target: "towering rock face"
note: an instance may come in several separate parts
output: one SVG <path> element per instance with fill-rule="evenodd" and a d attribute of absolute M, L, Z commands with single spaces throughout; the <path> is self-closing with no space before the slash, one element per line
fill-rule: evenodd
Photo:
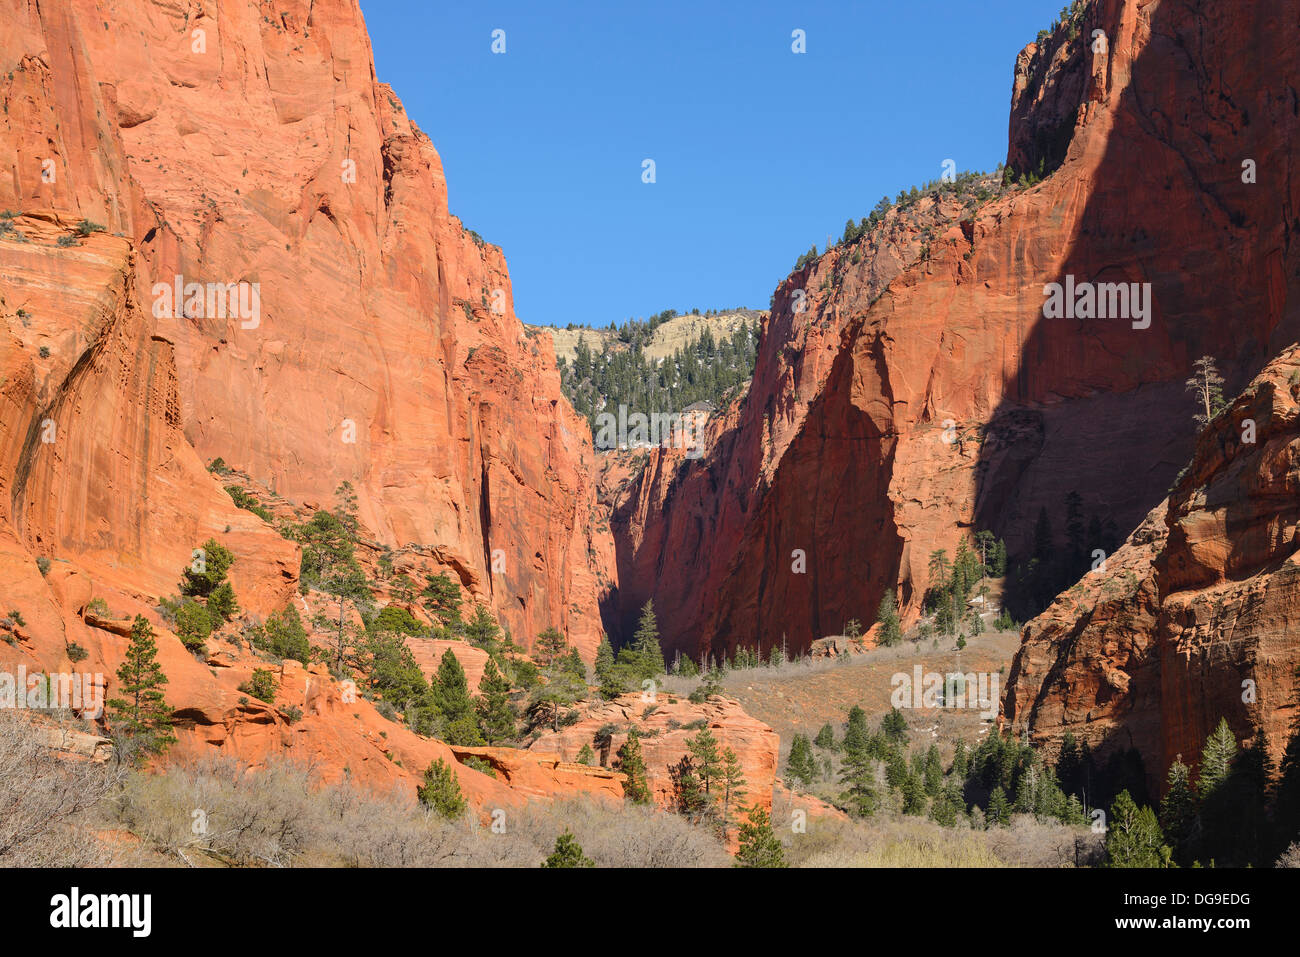
<path fill-rule="evenodd" d="M 1012 729 L 1055 751 L 1067 731 L 1100 753 L 1116 747 L 1134 748 L 1142 755 L 1151 793 L 1158 793 L 1168 767 L 1178 757 L 1195 767 L 1205 739 L 1223 717 L 1243 742 L 1262 730 L 1276 763 L 1293 730 L 1300 684 L 1300 438 L 1300 344 L 1285 351 L 1199 437 L 1193 459 L 1166 500 L 1154 510 L 1098 573 L 1088 575 L 1024 628 L 1022 647 L 1013 662 L 1003 708 Z"/>
<path fill-rule="evenodd" d="M 224 494 L 194 465 L 220 457 L 286 498 L 328 506 L 340 481 L 356 486 L 362 524 L 385 545 L 419 546 L 527 643 L 546 626 L 558 626 L 590 657 L 600 637 L 601 556 L 611 551 L 593 528 L 594 488 L 588 476 L 590 436 L 562 397 L 548 344 L 527 336 L 514 314 L 504 257 L 450 215 L 440 159 L 389 88 L 377 81 L 360 10 L 353 0 L 294 0 L 269 11 L 257 2 L 182 7 L 80 0 L 54 5 L 3 0 L 0 87 L 8 110 L 0 120 L 0 206 L 71 224 L 83 218 L 105 225 L 119 240 L 98 236 L 79 251 L 41 248 L 32 263 L 6 273 L 7 320 L 27 301 L 102 246 L 115 258 L 114 298 L 139 318 L 119 333 L 132 401 L 181 431 L 167 440 L 187 473 L 167 485 L 187 505 L 217 508 L 208 498 Z M 164 593 L 194 543 L 164 512 L 141 518 L 158 483 L 137 426 L 93 435 L 104 451 L 82 450 L 96 463 L 115 458 L 121 483 L 136 469 L 134 492 L 115 495 L 110 487 L 48 490 L 14 470 L 15 523 L 31 548 L 96 554 L 103 575 L 124 564 L 141 592 Z M 90 362 L 73 376 L 103 373 L 86 350 L 96 330 L 45 303 L 38 321 L 64 324 L 17 337 L 61 336 L 49 382 L 57 381 L 59 359 Z M 232 287 L 233 295 L 190 296 L 188 282 Z M 28 445 L 31 414 L 5 422 Z M 98 277 L 87 295 L 106 299 Z"/>
<path fill-rule="evenodd" d="M 1296 252 L 1290 243 L 1300 184 L 1294 172 L 1300 128 L 1299 53 L 1289 41 L 1288 5 L 1098 0 L 1020 55 L 1015 70 L 1007 162 L 1016 172 L 1047 176 L 1038 184 L 1006 190 L 923 239 L 882 244 L 876 234 L 834 249 L 778 287 L 749 396 L 717 429 L 709 456 L 695 463 L 657 454 L 617 505 L 621 614 L 653 596 L 667 640 L 689 654 L 750 644 L 803 646 L 854 617 L 869 622 L 886 588 L 896 588 L 905 611 L 914 614 L 928 585 L 928 554 L 984 527 L 1006 538 L 1013 553 L 1024 550 L 1040 507 L 1061 531 L 1065 496 L 1077 490 L 1088 512 L 1130 529 L 1158 502 L 1192 449 L 1194 407 L 1183 386 L 1198 356 L 1216 355 L 1231 395 L 1297 335 Z M 1142 306 L 1119 318 L 1044 318 L 1045 290 L 1052 284 L 1136 283 Z"/>

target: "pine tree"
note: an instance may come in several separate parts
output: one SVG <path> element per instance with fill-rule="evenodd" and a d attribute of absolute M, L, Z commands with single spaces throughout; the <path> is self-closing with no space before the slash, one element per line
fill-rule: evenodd
<path fill-rule="evenodd" d="M 989 805 L 986 816 L 987 826 L 1005 826 L 1010 823 L 1011 807 L 1007 799 L 1006 794 L 1000 784 L 993 789 L 989 799 Z"/>
<path fill-rule="evenodd" d="M 1211 860 L 1221 861 L 1231 854 L 1235 834 L 1236 814 L 1228 782 L 1237 753 L 1236 739 L 1225 719 L 1221 718 L 1220 722 L 1207 738 L 1202 753 L 1197 789 L 1201 798 L 1201 820 L 1204 851 Z"/>
<path fill-rule="evenodd" d="M 157 660 L 157 647 L 152 628 L 143 615 L 137 615 L 133 622 L 126 656 L 116 672 L 120 684 L 119 696 L 108 701 L 110 722 L 145 753 L 160 754 L 177 740 L 172 734 L 172 709 L 166 704 L 161 687 L 169 682 Z"/>
<path fill-rule="evenodd" d="M 682 757 L 680 761 L 668 770 L 673 783 L 675 809 L 682 815 L 692 822 L 696 822 L 704 818 L 711 810 L 711 804 L 701 789 L 691 756 L 687 754 Z"/>
<path fill-rule="evenodd" d="M 925 793 L 932 797 L 938 794 L 942 788 L 943 778 L 942 762 L 937 745 L 932 744 L 926 753 L 924 777 L 924 783 Z"/>
<path fill-rule="evenodd" d="M 1186 389 L 1194 395 L 1200 409 L 1193 417 L 1202 429 L 1226 404 L 1222 392 L 1224 381 L 1212 356 L 1205 355 L 1193 362 L 1194 374 L 1185 383 Z"/>
<path fill-rule="evenodd" d="M 806 788 L 811 785 L 816 775 L 816 768 L 810 744 L 807 737 L 801 734 L 794 734 L 786 765 L 786 774 L 792 781 L 797 782 Z"/>
<path fill-rule="evenodd" d="M 465 812 L 467 805 L 456 777 L 450 766 L 441 759 L 436 759 L 425 771 L 423 785 L 417 788 L 417 796 L 421 804 L 429 808 L 438 815 L 448 819 L 457 819 Z"/>
<path fill-rule="evenodd" d="M 717 797 L 717 789 L 714 785 L 722 777 L 722 759 L 717 740 L 709 728 L 705 727 L 693 738 L 688 738 L 685 743 L 692 758 L 695 770 L 707 799 L 711 802 Z"/>
<path fill-rule="evenodd" d="M 886 714 L 881 723 L 881 729 L 888 739 L 899 744 L 905 742 L 908 729 L 906 718 L 898 708 L 894 707 Z"/>
<path fill-rule="evenodd" d="M 468 683 L 464 670 L 455 654 L 449 648 L 443 653 L 432 687 L 433 699 L 448 724 L 473 715 L 475 710 L 468 689 Z M 466 746 L 472 742 L 452 742 Z"/>
<path fill-rule="evenodd" d="M 438 622 L 446 629 L 452 632 L 458 631 L 463 627 L 460 608 L 462 600 L 459 584 L 454 581 L 443 571 L 437 575 L 426 575 L 426 584 L 421 593 L 424 606 L 434 621 Z"/>
<path fill-rule="evenodd" d="M 885 647 L 889 647 L 899 644 L 902 640 L 902 634 L 901 625 L 895 602 L 894 590 L 890 589 L 886 591 L 881 601 L 876 620 L 881 625 L 878 637 L 878 644 Z"/>
<path fill-rule="evenodd" d="M 1268 754 L 1267 742 L 1261 727 L 1249 746 L 1239 750 L 1235 758 L 1226 788 L 1234 815 L 1232 831 L 1231 852 L 1224 860 L 1239 866 L 1254 866 L 1264 862 L 1265 853 L 1271 849 L 1272 837 L 1266 812 L 1274 769 Z"/>
<path fill-rule="evenodd" d="M 615 656 L 607 637 L 602 636 L 594 664 L 594 673 L 600 696 L 609 701 L 626 692 L 627 686 L 620 668 L 616 663 Z"/>
<path fill-rule="evenodd" d="M 666 672 L 662 649 L 659 643 L 657 623 L 652 600 L 648 600 L 643 607 L 637 630 L 634 635 L 633 646 L 636 656 L 636 665 L 639 677 L 643 679 L 652 679 Z"/>
<path fill-rule="evenodd" d="M 746 784 L 740 760 L 731 747 L 723 749 L 722 760 L 722 771 L 719 783 L 720 813 L 720 823 L 724 840 L 733 822 L 734 816 L 747 793 Z"/>
<path fill-rule="evenodd" d="M 548 856 L 541 866 L 545 868 L 580 868 L 595 867 L 595 862 L 585 856 L 583 850 L 572 833 L 566 831 L 557 838 L 552 854 Z"/>
<path fill-rule="evenodd" d="M 1107 828 L 1106 841 L 1107 866 L 1114 868 L 1156 868 L 1170 866 L 1171 850 L 1166 846 L 1155 814 L 1150 807 L 1138 807 L 1126 790 L 1120 792 L 1112 806 Z"/>
<path fill-rule="evenodd" d="M 813 743 L 819 748 L 832 751 L 837 749 L 837 744 L 835 739 L 834 730 L 831 724 L 827 722 L 820 729 L 815 738 Z"/>
<path fill-rule="evenodd" d="M 1182 867 L 1190 866 L 1195 859 L 1199 825 L 1197 796 L 1190 779 L 1190 770 L 1179 758 L 1171 764 L 1168 772 L 1166 792 L 1160 806 L 1159 823 L 1166 838 L 1170 845 L 1175 862 Z"/>
<path fill-rule="evenodd" d="M 475 703 L 479 727 L 483 737 L 491 746 L 512 740 L 516 733 L 516 714 L 510 699 L 511 684 L 501 673 L 493 659 L 488 657 L 479 686 L 479 696 Z"/>
<path fill-rule="evenodd" d="M 846 786 L 839 799 L 847 806 L 850 813 L 860 817 L 869 817 L 879 806 L 879 797 L 876 785 L 875 761 L 868 752 L 866 746 L 850 749 L 846 744 L 840 783 Z"/>
<path fill-rule="evenodd" d="M 869 739 L 869 734 L 865 713 L 861 707 L 853 705 L 848 714 L 845 735 L 843 741 L 843 747 L 846 754 L 861 751 L 865 753 Z"/>
<path fill-rule="evenodd" d="M 500 628 L 488 609 L 482 604 L 476 603 L 473 617 L 465 626 L 465 639 L 475 646 L 487 651 L 491 654 L 497 652 L 499 643 Z"/>
<path fill-rule="evenodd" d="M 556 628 L 550 626 L 538 636 L 535 648 L 535 656 L 542 665 L 547 666 L 552 664 L 568 649 L 568 642 L 564 635 Z"/>
<path fill-rule="evenodd" d="M 741 824 L 739 834 L 739 846 L 735 859 L 735 866 L 750 868 L 781 868 L 786 867 L 783 848 L 773 829 L 768 812 L 756 805 L 750 809 L 747 822 Z"/>
<path fill-rule="evenodd" d="M 902 812 L 906 815 L 920 815 L 926 810 L 926 798 L 922 779 L 915 772 L 910 772 L 905 775 L 900 790 L 903 800 Z"/>
<path fill-rule="evenodd" d="M 617 753 L 617 767 L 626 777 L 623 787 L 625 798 L 635 804 L 649 804 L 651 796 L 646 779 L 646 771 L 639 742 L 639 735 L 635 729 L 630 729 L 626 741 Z"/>

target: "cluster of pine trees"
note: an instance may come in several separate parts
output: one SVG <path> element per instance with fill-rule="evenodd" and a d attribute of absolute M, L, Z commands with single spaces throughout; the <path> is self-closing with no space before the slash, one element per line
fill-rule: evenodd
<path fill-rule="evenodd" d="M 619 407 L 625 405 L 630 413 L 672 414 L 701 399 L 721 406 L 728 393 L 752 376 L 757 353 L 758 321 L 740 327 L 729 337 L 718 340 L 707 326 L 695 341 L 659 362 L 647 358 L 643 349 L 650 332 L 642 330 L 627 333 L 631 346 L 604 345 L 599 354 L 594 354 L 584 339 L 580 338 L 572 364 L 560 356 L 558 363 L 564 390 L 577 412 L 587 418 L 594 434 L 597 429 L 596 415 L 603 410 L 616 414 Z"/>
<path fill-rule="evenodd" d="M 1058 547 L 1053 525 L 1046 508 L 1040 508 L 1034 527 L 1031 551 L 1024 559 L 1013 564 L 1005 587 L 1004 606 L 1019 620 L 1028 620 L 1043 611 L 1059 594 L 1101 563 L 1119 547 L 1123 539 L 1114 520 L 1108 517 L 1104 520 L 1094 513 L 1085 518 L 1082 498 L 1076 490 L 1067 494 L 1064 504 L 1064 548 Z"/>
<path fill-rule="evenodd" d="M 999 162 L 996 174 L 967 170 L 956 173 L 951 180 L 942 178 L 928 181 L 919 186 L 900 190 L 895 199 L 883 196 L 868 214 L 856 222 L 851 218 L 847 220 L 839 244 L 850 245 L 872 232 L 895 207 L 904 212 L 926 196 L 942 196 L 965 197 L 968 203 L 981 203 L 994 197 L 1011 183 L 1004 177 L 1003 166 Z M 793 271 L 798 272 L 820 257 L 816 244 L 798 258 Z"/>
<path fill-rule="evenodd" d="M 946 549 L 936 549 L 929 556 L 929 585 L 924 601 L 925 611 L 933 616 L 933 630 L 941 635 L 959 634 L 959 646 L 963 646 L 965 635 L 976 636 L 984 630 L 979 608 L 968 605 L 970 600 L 975 595 L 983 597 L 989 594 L 988 577 L 1001 577 L 1006 573 L 1007 559 L 1005 544 L 986 529 L 976 533 L 973 549 L 963 537 L 959 542 L 954 556 L 950 560 Z M 893 595 L 888 593 L 877 620 L 885 623 L 897 621 L 893 610 Z M 892 628 L 887 628 L 891 636 L 897 632 L 896 622 Z"/>
<path fill-rule="evenodd" d="M 1180 757 L 1168 769 L 1164 795 L 1157 809 L 1123 791 L 1111 807 L 1107 833 L 1107 858 L 1112 867 L 1267 866 L 1300 840 L 1300 724 L 1291 732 L 1278 775 L 1269 758 L 1267 742 L 1261 731 L 1246 748 L 1240 747 L 1225 718 L 1221 720 L 1203 745 L 1196 777 Z"/>
<path fill-rule="evenodd" d="M 886 796 L 905 815 L 926 816 L 943 826 L 995 827 L 1009 825 L 1013 812 L 1079 825 L 1088 823 L 1088 786 L 1102 787 L 1100 781 L 1115 782 L 1112 787 L 1141 785 L 1141 768 L 1131 753 L 1116 754 L 1100 774 L 1085 760 L 1088 777 L 1062 784 L 1060 762 L 1053 768 L 1028 744 L 991 732 L 974 750 L 959 740 L 946 767 L 935 743 L 923 751 L 910 748 L 906 717 L 894 708 L 872 729 L 863 710 L 855 705 L 849 712 L 843 738 L 838 740 L 833 725 L 826 723 L 813 740 L 796 734 L 786 764 L 785 777 L 797 786 L 812 787 L 817 780 L 835 781 L 838 757 L 839 807 L 851 814 L 866 818 L 886 806 Z"/>

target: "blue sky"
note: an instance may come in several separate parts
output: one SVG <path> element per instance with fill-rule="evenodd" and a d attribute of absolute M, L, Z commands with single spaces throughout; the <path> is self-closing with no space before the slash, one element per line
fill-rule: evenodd
<path fill-rule="evenodd" d="M 1004 157 L 1013 68 L 1016 53 L 1054 20 L 1064 0 L 922 0 L 854 3 L 754 2 L 518 2 L 362 0 L 380 79 L 393 85 L 415 122 L 431 136 L 445 164 L 452 213 L 506 252 L 519 316 L 527 323 L 604 325 L 666 309 L 767 307 L 771 292 L 809 245 L 840 235 L 846 219 L 864 217 L 880 197 L 939 176 L 948 157 L 961 169 L 993 169 Z M 806 54 L 792 53 L 794 29 L 806 31 Z M 655 160 L 656 183 L 642 183 L 643 159 Z M 492 53 L 492 31 L 505 30 L 505 54 Z"/>

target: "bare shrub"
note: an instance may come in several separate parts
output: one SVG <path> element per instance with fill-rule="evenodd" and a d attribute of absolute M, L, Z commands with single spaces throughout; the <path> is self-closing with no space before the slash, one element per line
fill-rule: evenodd
<path fill-rule="evenodd" d="M 1098 865 L 1104 856 L 1104 835 L 1092 833 L 1089 828 L 1067 825 L 1055 820 L 1038 820 L 1031 815 L 1016 814 L 1008 827 L 993 828 L 986 832 L 990 845 L 999 858 L 1014 866 L 1042 868 Z"/>
<path fill-rule="evenodd" d="M 796 835 L 787 850 L 787 859 L 794 867 L 997 867 L 1007 865 L 989 847 L 984 833 L 962 828 L 944 828 L 927 819 L 881 814 L 869 819 L 847 820 L 828 818 L 810 818 L 806 834 Z"/>
<path fill-rule="evenodd" d="M 574 799 L 569 801 L 532 805 L 517 815 L 516 829 L 541 852 L 538 863 L 550 852 L 558 835 L 567 829 L 572 833 L 586 855 L 600 866 L 652 868 L 701 867 L 724 867 L 730 865 L 731 859 L 721 841 L 705 827 L 693 825 L 680 816 L 642 805 L 627 804 L 615 805 Z"/>
<path fill-rule="evenodd" d="M 450 822 L 420 807 L 410 793 L 375 794 L 348 782 L 322 786 L 311 772 L 291 764 L 274 762 L 255 771 L 226 758 L 212 757 L 188 764 L 170 766 L 164 774 L 133 773 L 116 804 L 119 823 L 167 860 L 194 865 L 213 863 L 246 866 L 479 867 L 536 867 L 552 851 L 557 835 L 570 829 L 591 859 L 604 866 L 654 867 L 727 865 L 730 860 L 717 838 L 675 816 L 632 805 L 611 805 L 577 799 L 502 810 L 500 833 L 471 816 Z"/>
<path fill-rule="evenodd" d="M 1292 842 L 1275 863 L 1275 867 L 1282 868 L 1300 868 L 1300 842 Z"/>
<path fill-rule="evenodd" d="M 114 791 L 123 771 L 113 763 L 98 763 L 52 750 L 48 742 L 62 730 L 77 730 L 72 723 L 0 708 L 0 865 L 28 867 L 73 867 L 102 866 L 114 863 L 116 847 L 99 839 L 89 819 L 89 814 Z"/>

